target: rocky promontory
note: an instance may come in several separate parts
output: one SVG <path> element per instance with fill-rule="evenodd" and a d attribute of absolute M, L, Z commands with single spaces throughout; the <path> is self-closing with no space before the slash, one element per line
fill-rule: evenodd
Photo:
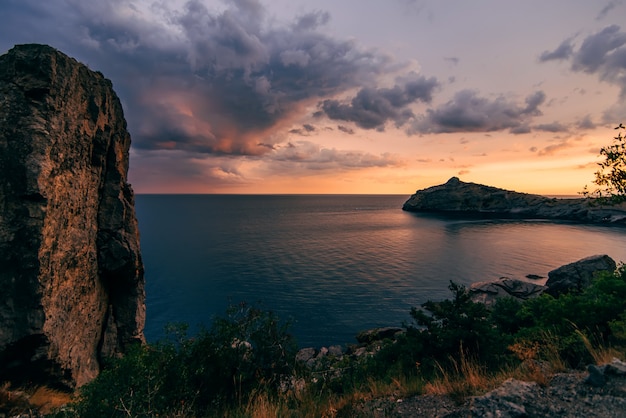
<path fill-rule="evenodd" d="M 111 81 L 48 45 L 17 45 L 0 59 L 0 380 L 33 382 L 44 379 L 78 387 L 98 375 L 103 358 L 124 352 L 128 344 L 144 341 L 145 301 L 143 267 L 141 258 L 133 192 L 127 181 L 130 139 L 120 101 L 113 90 Z"/>
<path fill-rule="evenodd" d="M 460 181 L 457 177 L 453 177 L 444 184 L 419 190 L 404 203 L 403 210 L 413 212 L 436 213 L 454 215 L 462 215 L 501 218 L 526 219 L 538 219 L 572 221 L 584 223 L 597 223 L 621 225 L 626 226 L 626 205 L 600 205 L 592 199 L 581 198 L 575 199 L 558 199 L 533 194 L 521 193 L 479 184 Z"/>

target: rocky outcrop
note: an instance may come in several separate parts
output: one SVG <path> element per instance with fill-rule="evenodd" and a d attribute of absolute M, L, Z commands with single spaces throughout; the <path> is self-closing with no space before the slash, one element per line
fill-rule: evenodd
<path fill-rule="evenodd" d="M 496 280 L 476 282 L 470 285 L 469 291 L 472 302 L 483 303 L 489 307 L 493 306 L 500 297 L 511 297 L 521 302 L 539 296 L 544 293 L 556 296 L 574 290 L 578 291 L 582 290 L 590 285 L 594 277 L 603 272 L 613 273 L 617 267 L 616 263 L 609 255 L 594 255 L 560 267 L 549 272 L 547 281 L 534 281 L 502 277 Z"/>
<path fill-rule="evenodd" d="M 370 344 L 374 342 L 389 339 L 395 340 L 397 336 L 405 331 L 405 328 L 393 327 L 383 327 L 381 328 L 376 328 L 362 331 L 357 334 L 356 339 L 359 344 Z"/>
<path fill-rule="evenodd" d="M 602 272 L 614 272 L 617 266 L 615 261 L 607 255 L 595 255 L 560 267 L 549 272 L 546 284 L 548 293 L 554 296 L 568 292 L 572 290 L 581 290 L 589 286 L 594 276 Z"/>
<path fill-rule="evenodd" d="M 604 384 L 593 387 L 583 375 L 575 373 L 563 373 L 555 375 L 545 388 L 534 382 L 526 382 L 513 379 L 507 380 L 499 387 L 481 396 L 474 397 L 468 404 L 467 408 L 449 416 L 494 417 L 552 417 L 556 416 L 569 417 L 624 417 L 626 409 L 626 393 L 623 388 L 626 381 L 623 375 L 606 373 Z M 598 369 L 603 371 L 612 368 L 614 364 L 618 367 L 624 364 L 616 358 L 613 362 Z"/>
<path fill-rule="evenodd" d="M 589 199 L 558 199 L 537 195 L 516 192 L 478 184 L 462 182 L 457 177 L 453 177 L 447 183 L 418 191 L 407 200 L 403 206 L 403 210 L 414 212 L 427 212 L 462 215 L 477 215 L 485 217 L 491 217 L 525 219 L 542 219 L 563 220 L 590 223 L 606 223 L 620 225 L 626 225 L 626 205 L 602 206 Z"/>
<path fill-rule="evenodd" d="M 471 284 L 469 291 L 471 296 L 472 301 L 490 306 L 494 305 L 497 299 L 503 297 L 512 297 L 522 301 L 541 295 L 548 287 L 537 283 L 533 283 L 529 281 L 505 277 L 495 280 L 478 282 Z"/>
<path fill-rule="evenodd" d="M 19 379 L 34 381 L 46 377 L 72 386 L 86 383 L 98 374 L 102 358 L 124 351 L 129 344 L 142 341 L 145 316 L 143 265 L 141 259 L 133 193 L 127 181 L 128 159 L 130 140 L 120 103 L 109 80 L 51 47 L 39 45 L 18 45 L 0 58 L 0 380 Z"/>
<path fill-rule="evenodd" d="M 409 417 L 474 418 L 495 417 L 507 418 L 520 417 L 572 417 L 623 418 L 626 414 L 626 364 L 614 358 L 608 365 L 594 366 L 594 373 L 602 377 L 595 381 L 590 381 L 590 374 L 573 371 L 545 376 L 547 382 L 541 384 L 511 378 L 505 381 L 499 386 L 483 395 L 471 397 L 460 403 L 445 395 L 422 395 L 405 398 L 399 398 L 392 396 L 358 403 L 351 408 L 355 411 L 351 416 L 386 417 Z"/>

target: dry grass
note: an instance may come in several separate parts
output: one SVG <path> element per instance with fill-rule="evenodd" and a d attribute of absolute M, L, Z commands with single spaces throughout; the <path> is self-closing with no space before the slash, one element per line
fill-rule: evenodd
<path fill-rule="evenodd" d="M 555 373 L 563 372 L 567 370 L 567 366 L 559 354 L 559 341 L 558 337 L 548 331 L 544 331 L 539 336 L 538 341 L 521 340 L 507 348 L 522 361 L 521 365 L 511 373 L 511 377 L 527 381 L 533 381 L 544 387 L 547 386 Z"/>
<path fill-rule="evenodd" d="M 29 398 L 30 404 L 37 409 L 44 415 L 52 412 L 71 402 L 73 399 L 69 393 L 52 389 L 45 387 L 38 387 Z"/>
<path fill-rule="evenodd" d="M 0 413 L 12 415 L 30 411 L 31 407 L 28 401 L 28 395 L 23 391 L 10 389 L 10 383 L 5 383 L 0 388 Z"/>
<path fill-rule="evenodd" d="M 66 392 L 56 390 L 45 387 L 40 387 L 29 389 L 11 389 L 9 382 L 0 387 L 0 412 L 12 415 L 17 414 L 31 414 L 35 410 L 44 415 L 51 413 L 72 401 L 71 395 Z"/>
<path fill-rule="evenodd" d="M 275 402 L 271 401 L 268 396 L 264 394 L 260 394 L 252 398 L 248 404 L 245 409 L 246 414 L 251 418 L 274 418 L 280 416 L 280 412 L 281 406 Z"/>
<path fill-rule="evenodd" d="M 607 346 L 600 342 L 598 342 L 594 345 L 584 333 L 577 329 L 575 332 L 578 334 L 586 348 L 594 360 L 595 365 L 600 365 L 609 363 L 615 358 L 623 359 L 625 354 L 621 351 L 613 347 Z"/>
<path fill-rule="evenodd" d="M 370 378 L 361 390 L 340 394 L 330 394 L 322 395 L 310 390 L 305 390 L 287 393 L 277 399 L 270 397 L 263 393 L 253 396 L 249 403 L 237 413 L 233 413 L 232 417 L 239 416 L 258 418 L 296 417 L 301 418 L 330 418 L 352 416 L 351 412 L 357 406 L 379 398 L 391 398 L 395 400 L 420 393 L 423 387 L 422 379 L 401 377 L 388 382 L 384 382 Z"/>
<path fill-rule="evenodd" d="M 483 366 L 479 364 L 476 360 L 469 358 L 462 350 L 459 361 L 450 357 L 453 368 L 452 372 L 447 371 L 440 365 L 438 365 L 441 376 L 440 378 L 427 383 L 424 387 L 424 392 L 428 394 L 439 395 L 447 395 L 457 401 L 461 401 L 470 396 L 483 393 L 496 387 L 508 377 L 503 373 L 488 373 Z"/>

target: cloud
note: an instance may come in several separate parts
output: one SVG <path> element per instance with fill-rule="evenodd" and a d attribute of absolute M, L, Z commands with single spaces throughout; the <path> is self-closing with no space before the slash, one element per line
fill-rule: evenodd
<path fill-rule="evenodd" d="M 334 170 L 348 170 L 364 168 L 397 166 L 403 163 L 397 156 L 387 153 L 379 155 L 357 151 L 338 150 L 333 148 L 326 148 L 314 143 L 307 141 L 298 141 L 296 142 L 290 142 L 285 146 L 281 147 L 267 157 L 275 162 L 292 165 L 296 165 L 302 169 L 317 171 Z"/>
<path fill-rule="evenodd" d="M 554 133 L 564 132 L 568 132 L 568 130 L 567 126 L 563 125 L 563 124 L 559 122 L 555 122 L 544 124 L 540 124 L 533 126 L 534 131 L 535 130 Z"/>
<path fill-rule="evenodd" d="M 554 144 L 549 145 L 541 149 L 537 152 L 539 156 L 551 156 L 557 154 L 558 152 L 572 147 L 573 145 L 572 143 L 566 140 L 561 142 Z"/>
<path fill-rule="evenodd" d="M 298 17 L 296 22 L 294 25 L 294 29 L 298 31 L 314 30 L 321 26 L 325 25 L 329 22 L 331 17 L 329 13 L 324 11 L 316 11 L 307 13 Z"/>
<path fill-rule="evenodd" d="M 355 134 L 355 132 L 352 128 L 344 126 L 345 125 L 339 125 L 338 124 L 337 129 L 343 132 L 351 135 Z"/>
<path fill-rule="evenodd" d="M 378 77 L 387 73 L 391 64 L 396 71 L 402 66 L 383 53 L 362 48 L 353 41 L 334 38 L 319 29 L 331 19 L 329 13 L 318 11 L 302 15 L 283 25 L 274 22 L 258 0 L 232 0 L 211 8 L 199 0 L 166 3 L 132 2 L 125 0 L 111 0 L 89 4 L 75 0 L 50 0 L 46 2 L 25 0 L 3 7 L 3 20 L 9 24 L 0 26 L 0 38 L 53 42 L 54 46 L 101 71 L 110 79 L 123 102 L 133 139 L 133 147 L 139 151 L 160 150 L 175 150 L 218 155 L 263 155 L 286 139 L 285 134 L 321 98 L 337 97 L 364 85 L 376 86 Z M 406 96 L 429 93 L 413 90 L 421 88 L 407 80 L 402 86 Z M 395 109 L 396 113 L 386 116 L 398 118 L 402 110 Z M 19 25 L 9 22 L 26 22 Z"/>
<path fill-rule="evenodd" d="M 612 25 L 595 34 L 591 35 L 584 40 L 580 48 L 575 54 L 572 61 L 572 71 L 583 72 L 590 74 L 597 74 L 601 80 L 613 84 L 618 85 L 621 89 L 620 94 L 622 101 L 626 96 L 626 33 L 621 31 L 619 26 Z"/>
<path fill-rule="evenodd" d="M 311 133 L 317 130 L 316 129 L 313 125 L 308 124 L 304 124 L 303 126 L 302 124 L 302 128 L 296 128 L 289 130 L 289 134 L 290 133 L 298 135 L 307 136 Z"/>
<path fill-rule="evenodd" d="M 595 129 L 597 126 L 592 120 L 590 115 L 585 115 L 575 126 L 579 129 L 588 130 Z"/>
<path fill-rule="evenodd" d="M 622 1 L 618 1 L 612 0 L 608 2 L 608 3 L 599 13 L 596 18 L 596 20 L 601 20 L 606 17 L 609 13 L 610 12 L 617 7 L 617 6 L 622 4 Z"/>
<path fill-rule="evenodd" d="M 624 69 L 626 64 L 626 50 L 623 48 L 626 43 L 626 33 L 620 31 L 620 27 L 616 25 L 612 25 L 597 33 L 589 36 L 582 42 L 580 48 L 573 57 L 572 69 L 575 71 L 582 71 L 588 73 L 600 72 L 603 78 L 611 78 L 617 73 Z"/>
<path fill-rule="evenodd" d="M 554 60 L 564 60 L 568 59 L 572 56 L 574 47 L 571 39 L 565 39 L 556 49 L 552 51 L 544 51 L 540 56 L 538 61 L 543 62 Z"/>
<path fill-rule="evenodd" d="M 555 59 L 569 60 L 571 64 L 571 71 L 597 75 L 601 81 L 613 84 L 620 88 L 620 101 L 626 100 L 626 33 L 617 25 L 610 25 L 599 31 L 584 38 L 579 48 L 575 50 L 568 38 L 554 52 L 544 52 L 539 59 L 543 62 Z M 609 10 L 617 5 L 610 2 L 605 9 Z"/>
<path fill-rule="evenodd" d="M 374 88 L 368 87 L 360 89 L 354 98 L 348 103 L 333 99 L 328 99 L 321 102 L 320 107 L 322 112 L 331 119 L 354 122 L 358 126 L 365 129 L 377 129 L 382 130 L 387 122 L 393 122 L 398 128 L 415 116 L 409 106 L 416 102 L 431 102 L 433 93 L 440 83 L 434 77 L 428 78 L 412 73 L 407 77 L 396 80 L 395 86 L 391 88 Z"/>
<path fill-rule="evenodd" d="M 542 115 L 539 106 L 545 102 L 545 93 L 538 91 L 528 96 L 523 106 L 499 95 L 493 100 L 479 96 L 477 92 L 472 90 L 463 90 L 455 94 L 452 100 L 435 109 L 428 109 L 425 115 L 416 119 L 410 128 L 408 133 L 441 133 L 464 132 L 486 132 L 508 130 L 513 133 L 522 133 L 528 130 L 527 123 L 532 117 Z"/>

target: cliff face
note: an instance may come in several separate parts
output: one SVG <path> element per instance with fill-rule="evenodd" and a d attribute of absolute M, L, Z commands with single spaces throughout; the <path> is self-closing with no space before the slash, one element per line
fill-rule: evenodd
<path fill-rule="evenodd" d="M 616 206 L 608 206 L 594 205 L 589 199 L 556 199 L 543 196 L 516 192 L 479 184 L 462 182 L 458 178 L 454 177 L 444 184 L 417 191 L 403 205 L 404 211 L 475 215 L 497 217 L 534 219 L 549 219 L 596 223 L 610 223 L 622 225 L 626 225 L 626 205 Z"/>
<path fill-rule="evenodd" d="M 142 341 L 145 316 L 144 281 L 133 193 L 127 181 L 128 155 L 130 140 L 120 102 L 107 78 L 50 47 L 39 45 L 19 45 L 0 57 L 0 378 L 36 379 L 44 375 L 71 385 L 81 385 L 93 379 L 99 371 L 101 358 L 121 352 L 133 341 Z"/>

